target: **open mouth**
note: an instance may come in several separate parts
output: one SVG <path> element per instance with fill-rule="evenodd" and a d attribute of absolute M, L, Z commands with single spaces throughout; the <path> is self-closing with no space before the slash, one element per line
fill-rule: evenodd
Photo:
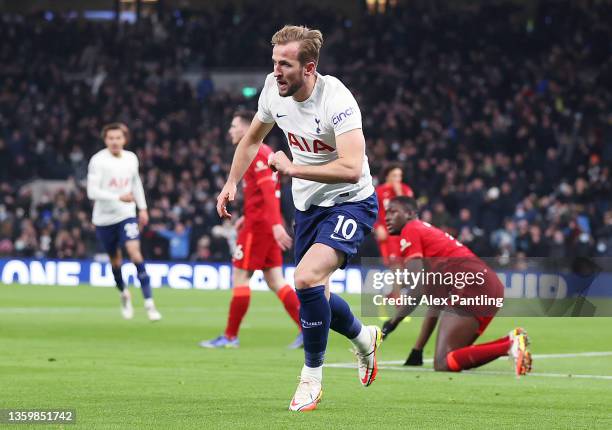
<path fill-rule="evenodd" d="M 284 81 L 277 80 L 277 84 L 279 89 L 281 90 L 285 90 L 288 86 L 288 84 Z"/>

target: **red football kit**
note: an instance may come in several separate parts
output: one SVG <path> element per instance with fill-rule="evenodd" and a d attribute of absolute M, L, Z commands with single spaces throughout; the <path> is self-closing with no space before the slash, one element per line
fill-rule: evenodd
<path fill-rule="evenodd" d="M 413 197 L 414 195 L 413 190 L 406 184 L 400 184 L 400 194 L 396 193 L 396 188 L 391 184 L 386 183 L 380 185 L 376 188 L 379 210 L 377 220 L 375 224 L 375 229 L 382 226 L 388 234 L 385 221 L 386 209 L 390 200 L 397 196 L 404 196 Z M 399 236 L 393 236 L 387 235 L 387 240 L 377 240 L 381 256 L 382 256 L 385 263 L 389 265 L 390 261 L 396 260 L 400 257 Z"/>
<path fill-rule="evenodd" d="M 272 226 L 276 224 L 283 224 L 280 209 L 280 185 L 276 173 L 271 170 L 268 165 L 268 159 L 273 153 L 272 148 L 262 143 L 256 156 L 243 177 L 244 217 L 244 225 L 238 234 L 237 243 L 232 262 L 235 267 L 247 270 L 257 270 L 274 267 L 282 266 L 282 252 L 272 233 Z"/>
<path fill-rule="evenodd" d="M 283 223 L 280 208 L 280 186 L 277 174 L 269 168 L 268 161 L 274 152 L 268 145 L 261 144 L 258 153 L 247 170 L 243 178 L 243 190 L 244 206 L 243 210 L 244 222 L 243 226 L 238 233 L 237 244 L 232 261 L 235 268 L 251 271 L 260 270 L 282 266 L 282 252 L 272 233 L 272 226 Z M 249 307 L 251 294 L 249 285 L 233 285 L 227 324 L 224 334 L 227 339 L 235 339 L 238 335 L 241 323 Z M 301 331 L 299 316 L 299 300 L 293 288 L 289 285 L 284 285 L 276 291 L 277 295 L 282 302 L 288 314 Z"/>
<path fill-rule="evenodd" d="M 407 223 L 401 231 L 399 244 L 402 258 L 406 260 L 413 258 L 423 258 L 426 272 L 443 274 L 437 277 L 431 275 L 432 283 L 423 283 L 425 294 L 440 297 L 449 297 L 453 295 L 459 298 L 471 299 L 484 296 L 495 299 L 504 297 L 504 288 L 494 271 L 490 268 L 469 249 L 449 234 L 421 220 L 416 219 Z M 479 335 L 486 328 L 499 308 L 488 304 L 472 305 L 455 304 L 450 306 L 454 309 L 461 310 L 475 317 L 480 322 Z"/>

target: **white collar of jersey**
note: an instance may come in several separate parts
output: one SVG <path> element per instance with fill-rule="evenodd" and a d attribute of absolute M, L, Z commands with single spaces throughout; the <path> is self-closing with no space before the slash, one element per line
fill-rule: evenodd
<path fill-rule="evenodd" d="M 120 153 L 116 156 L 109 150 L 111 149 L 105 148 L 107 152 L 111 157 L 116 158 L 121 158 L 123 156 L 124 150 L 122 149 Z"/>

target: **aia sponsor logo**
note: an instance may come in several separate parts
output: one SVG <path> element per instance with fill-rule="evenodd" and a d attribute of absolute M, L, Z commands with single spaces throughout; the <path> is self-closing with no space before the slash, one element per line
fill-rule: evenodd
<path fill-rule="evenodd" d="M 108 188 L 124 188 L 128 186 L 129 184 L 130 179 L 128 178 L 117 178 L 113 177 L 110 181 L 108 186 L 110 187 Z"/>
<path fill-rule="evenodd" d="M 289 145 L 295 149 L 299 149 L 300 151 L 312 153 L 330 152 L 334 152 L 336 148 L 333 148 L 321 140 L 317 139 L 313 140 L 312 142 L 308 142 L 304 137 L 297 136 L 290 132 L 288 132 L 287 137 Z"/>

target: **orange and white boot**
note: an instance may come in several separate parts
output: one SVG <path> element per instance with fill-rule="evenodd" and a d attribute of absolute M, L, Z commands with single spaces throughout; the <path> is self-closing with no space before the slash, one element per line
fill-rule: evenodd
<path fill-rule="evenodd" d="M 517 377 L 525 375 L 531 371 L 532 367 L 532 357 L 528 347 L 530 343 L 527 333 L 523 328 L 516 328 L 509 333 L 510 338 L 512 341 L 512 345 L 509 352 L 509 356 L 513 359 L 515 372 Z"/>
<path fill-rule="evenodd" d="M 377 350 L 382 342 L 382 333 L 379 327 L 373 325 L 365 327 L 369 330 L 371 338 L 371 342 L 370 346 L 366 352 L 361 352 L 357 350 L 354 351 L 358 362 L 358 372 L 360 381 L 363 386 L 367 387 L 373 383 L 376 378 L 378 369 L 376 355 Z"/>
<path fill-rule="evenodd" d="M 299 383 L 296 391 L 291 401 L 289 408 L 290 411 L 301 411 L 299 412 L 311 411 L 317 408 L 317 406 L 321 399 L 322 395 L 322 385 L 320 381 L 314 378 L 302 376 L 299 379 Z"/>

